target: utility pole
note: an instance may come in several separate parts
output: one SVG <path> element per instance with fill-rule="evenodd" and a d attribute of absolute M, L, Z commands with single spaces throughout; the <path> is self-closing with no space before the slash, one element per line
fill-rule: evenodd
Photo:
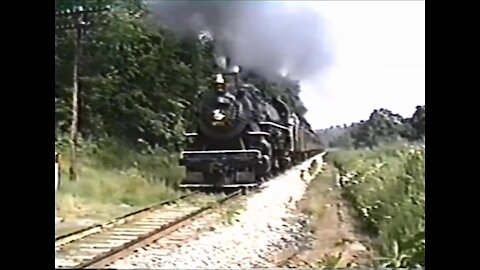
<path fill-rule="evenodd" d="M 75 30 L 76 34 L 75 38 L 73 66 L 73 82 L 72 105 L 72 119 L 70 131 L 70 161 L 69 176 L 72 181 L 77 180 L 76 159 L 76 150 L 78 142 L 78 123 L 79 101 L 80 90 L 79 83 L 79 75 L 80 62 L 82 54 L 82 37 L 84 30 L 91 25 L 91 21 L 88 21 L 87 16 L 89 14 L 96 14 L 105 12 L 110 10 L 110 6 L 90 8 L 85 8 L 80 5 L 78 6 L 74 6 L 72 10 L 67 9 L 67 10 L 56 12 L 56 17 L 68 17 L 73 20 L 73 24 L 60 25 L 56 26 L 56 30 Z"/>
<path fill-rule="evenodd" d="M 73 69 L 73 86 L 72 109 L 72 117 L 70 137 L 70 159 L 71 161 L 69 171 L 70 180 L 76 180 L 77 176 L 76 167 L 76 150 L 78 135 L 77 129 L 78 127 L 78 98 L 79 86 L 78 79 L 79 61 L 82 51 L 82 41 L 81 43 L 83 28 L 85 25 L 83 9 L 81 6 L 78 9 L 79 13 L 78 13 L 73 16 L 74 18 L 76 34 L 74 50 Z"/>

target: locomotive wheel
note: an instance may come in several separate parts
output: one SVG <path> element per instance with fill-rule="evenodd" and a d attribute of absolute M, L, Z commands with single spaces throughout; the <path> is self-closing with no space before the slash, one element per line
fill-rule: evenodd
<path fill-rule="evenodd" d="M 281 161 L 280 164 L 280 171 L 283 172 L 284 172 L 289 169 L 289 167 L 290 163 L 286 161 Z"/>
<path fill-rule="evenodd" d="M 267 178 L 266 177 L 258 176 L 257 175 L 256 182 L 259 183 L 263 183 L 267 181 Z"/>

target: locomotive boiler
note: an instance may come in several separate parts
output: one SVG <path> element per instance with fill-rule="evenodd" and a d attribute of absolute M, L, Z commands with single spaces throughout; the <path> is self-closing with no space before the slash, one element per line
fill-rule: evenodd
<path fill-rule="evenodd" d="M 275 97 L 269 97 L 252 84 L 244 83 L 239 80 L 238 69 L 233 72 L 216 74 L 214 87 L 202 94 L 196 109 L 196 131 L 184 134 L 188 139 L 187 147 L 181 154 L 180 164 L 186 167 L 186 178 L 180 186 L 184 187 L 249 187 L 258 185 L 270 176 L 277 174 L 287 169 L 292 165 L 319 151 L 318 139 L 303 118 L 295 115 L 283 101 Z"/>

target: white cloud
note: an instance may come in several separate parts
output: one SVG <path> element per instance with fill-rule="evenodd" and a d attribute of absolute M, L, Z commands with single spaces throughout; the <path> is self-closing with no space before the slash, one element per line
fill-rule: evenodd
<path fill-rule="evenodd" d="M 301 97 L 309 111 L 306 116 L 315 128 L 323 128 L 333 125 L 347 123 L 367 118 L 374 109 L 383 107 L 409 117 L 418 105 L 425 104 L 425 6 L 423 1 L 312 1 L 301 3 L 316 10 L 320 15 L 327 31 L 326 35 L 332 55 L 333 62 L 329 69 L 315 78 L 302 82 Z"/>

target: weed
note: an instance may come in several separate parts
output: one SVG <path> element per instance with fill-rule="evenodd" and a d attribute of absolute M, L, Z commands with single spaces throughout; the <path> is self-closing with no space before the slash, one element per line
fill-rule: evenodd
<path fill-rule="evenodd" d="M 328 157 L 339 170 L 339 181 L 345 196 L 352 204 L 357 212 L 370 228 L 378 235 L 376 241 L 379 251 L 388 259 L 384 259 L 384 266 L 405 267 L 424 263 L 425 193 L 425 147 L 412 147 L 395 147 L 387 147 L 373 151 L 356 150 L 334 153 Z"/>

